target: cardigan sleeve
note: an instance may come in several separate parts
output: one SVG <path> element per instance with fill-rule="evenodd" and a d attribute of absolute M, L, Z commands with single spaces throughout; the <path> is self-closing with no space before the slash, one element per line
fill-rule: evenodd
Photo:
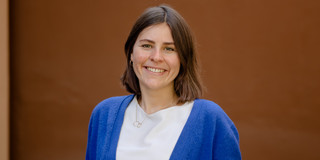
<path fill-rule="evenodd" d="M 103 140 L 105 139 L 106 135 L 107 134 L 100 134 L 103 133 L 107 133 L 107 121 L 109 118 L 110 106 L 115 103 L 111 101 L 114 98 L 111 98 L 104 100 L 97 105 L 92 112 L 89 123 L 88 132 L 87 148 L 86 153 L 86 160 L 95 160 L 100 158 L 101 153 L 96 152 L 105 146 L 102 145 L 104 145 Z"/>
<path fill-rule="evenodd" d="M 93 111 L 91 116 L 90 118 L 88 130 L 87 148 L 86 153 L 86 160 L 95 160 L 96 158 L 97 141 L 96 125 L 94 124 L 98 124 L 97 119 L 95 111 Z"/>
<path fill-rule="evenodd" d="M 228 116 L 222 110 L 216 120 L 216 130 L 213 141 L 213 160 L 241 160 L 241 156 L 239 144 L 239 135 L 237 130 L 234 124 Z"/>

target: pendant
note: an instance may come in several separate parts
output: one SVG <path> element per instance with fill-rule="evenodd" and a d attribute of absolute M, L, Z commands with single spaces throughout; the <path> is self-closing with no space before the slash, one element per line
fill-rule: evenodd
<path fill-rule="evenodd" d="M 136 120 L 133 124 L 135 127 L 140 128 L 142 124 L 141 122 L 137 121 Z"/>

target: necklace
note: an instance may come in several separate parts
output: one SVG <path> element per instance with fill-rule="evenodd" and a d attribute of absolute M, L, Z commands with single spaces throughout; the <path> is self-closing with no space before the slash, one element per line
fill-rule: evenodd
<path fill-rule="evenodd" d="M 138 116 L 137 117 L 138 108 L 138 104 L 136 104 L 136 115 L 135 120 L 133 124 L 135 127 L 140 128 L 142 124 L 146 118 L 145 116 L 144 118 L 141 122 L 137 120 L 139 119 L 137 118 Z"/>
<path fill-rule="evenodd" d="M 136 112 L 135 121 L 133 122 L 133 126 L 138 127 L 136 128 L 140 128 L 147 117 L 144 115 L 144 119 L 141 121 L 138 120 L 138 102 L 136 105 Z M 177 103 L 173 103 L 171 104 L 166 106 L 165 108 L 170 107 L 168 106 L 172 106 L 172 104 L 176 104 Z"/>

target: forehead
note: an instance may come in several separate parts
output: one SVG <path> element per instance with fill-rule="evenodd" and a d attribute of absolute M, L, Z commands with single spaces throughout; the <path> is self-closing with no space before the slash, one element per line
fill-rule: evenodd
<path fill-rule="evenodd" d="M 139 35 L 137 39 L 137 40 L 146 39 L 154 41 L 165 42 L 173 42 L 173 40 L 170 27 L 165 23 L 162 23 L 158 24 L 152 25 L 142 30 Z"/>

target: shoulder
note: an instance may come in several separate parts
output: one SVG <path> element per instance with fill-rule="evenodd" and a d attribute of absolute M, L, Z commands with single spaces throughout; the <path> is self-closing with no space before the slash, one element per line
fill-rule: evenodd
<path fill-rule="evenodd" d="M 195 109 L 199 110 L 200 113 L 199 114 L 211 122 L 215 123 L 217 126 L 219 123 L 223 123 L 225 125 L 231 126 L 234 125 L 230 118 L 229 117 L 225 112 L 219 105 L 212 101 L 204 99 L 196 99 L 194 105 Z"/>
<path fill-rule="evenodd" d="M 196 99 L 194 105 L 194 109 L 198 112 L 197 117 L 200 121 L 199 125 L 201 122 L 206 130 L 206 133 L 212 134 L 212 142 L 213 159 L 241 159 L 241 155 L 239 145 L 239 135 L 237 129 L 232 121 L 220 106 L 213 102 L 208 100 L 200 99 Z M 205 137 L 210 137 L 209 135 Z"/>
<path fill-rule="evenodd" d="M 111 97 L 104 100 L 99 103 L 98 104 L 95 108 L 95 110 L 100 109 L 101 109 L 108 106 L 109 105 L 121 104 L 124 100 L 128 98 L 133 97 L 133 95 L 124 95 L 126 96 L 121 96 Z"/>
<path fill-rule="evenodd" d="M 92 113 L 93 117 L 94 115 L 98 115 L 115 111 L 117 111 L 122 104 L 127 101 L 129 103 L 132 99 L 135 96 L 133 95 L 127 95 L 123 96 L 111 97 L 104 100 L 97 104 L 95 108 L 93 109 Z"/>
<path fill-rule="evenodd" d="M 194 102 L 194 106 L 195 106 L 199 109 L 206 113 L 211 114 L 215 114 L 213 115 L 220 114 L 225 114 L 225 113 L 221 107 L 219 105 L 212 101 L 204 99 L 196 99 Z"/>

